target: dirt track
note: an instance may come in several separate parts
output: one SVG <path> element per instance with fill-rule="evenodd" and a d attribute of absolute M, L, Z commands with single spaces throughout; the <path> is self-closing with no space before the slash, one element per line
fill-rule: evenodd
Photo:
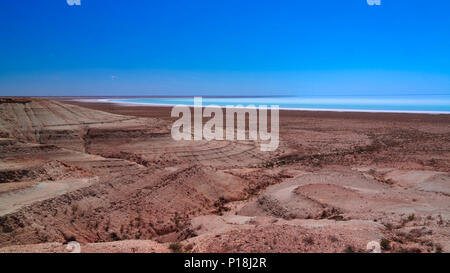
<path fill-rule="evenodd" d="M 0 216 L 0 246 L 7 247 L 0 251 L 67 251 L 60 244 L 75 239 L 88 251 L 167 251 L 170 243 L 175 244 L 183 251 L 208 252 L 256 251 L 261 252 L 333 252 L 366 251 L 368 241 L 382 242 L 385 252 L 421 252 L 450 251 L 449 219 L 450 215 L 450 115 L 434 115 L 282 111 L 280 118 L 280 148 L 274 153 L 262 153 L 254 142 L 198 141 L 174 142 L 170 136 L 171 120 L 168 107 L 120 106 L 116 104 L 36 99 L 0 103 L 0 203 L 5 215 Z"/>

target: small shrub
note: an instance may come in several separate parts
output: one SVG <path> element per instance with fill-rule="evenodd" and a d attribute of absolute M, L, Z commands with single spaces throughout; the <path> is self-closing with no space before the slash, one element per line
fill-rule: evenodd
<path fill-rule="evenodd" d="M 75 235 L 64 235 L 65 244 L 66 244 L 73 241 L 77 241 Z"/>
<path fill-rule="evenodd" d="M 381 245 L 382 250 L 390 250 L 390 241 L 388 239 L 382 238 L 380 242 L 380 247 Z"/>
<path fill-rule="evenodd" d="M 169 248 L 172 252 L 177 253 L 181 253 L 182 251 L 182 245 L 180 243 L 176 242 L 177 243 L 171 243 L 169 246 Z"/>
<path fill-rule="evenodd" d="M 312 236 L 309 236 L 303 239 L 304 243 L 308 245 L 312 245 L 314 244 L 314 240 Z"/>
<path fill-rule="evenodd" d="M 117 241 L 121 240 L 120 236 L 115 232 L 112 232 L 110 235 L 110 236 L 113 241 Z"/>
<path fill-rule="evenodd" d="M 443 251 L 442 246 L 440 244 L 436 244 L 435 247 L 435 253 L 442 253 Z"/>
<path fill-rule="evenodd" d="M 384 226 L 385 226 L 387 230 L 392 230 L 394 227 L 392 223 L 385 223 Z"/>
<path fill-rule="evenodd" d="M 355 250 L 353 246 L 349 245 L 348 244 L 344 250 L 345 253 L 355 253 Z"/>

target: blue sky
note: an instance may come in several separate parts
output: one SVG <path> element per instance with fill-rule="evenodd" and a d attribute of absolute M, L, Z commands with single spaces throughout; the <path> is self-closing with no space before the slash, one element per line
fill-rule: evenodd
<path fill-rule="evenodd" d="M 368 6 L 365 0 L 294 0 L 290 1 L 246 0 L 162 0 L 156 1 L 142 0 L 81 0 L 81 6 L 68 6 L 65 0 L 1 0 L 0 8 L 0 95 L 82 96 L 127 95 L 385 95 L 421 95 L 450 94 L 450 0 L 382 0 L 382 6 Z"/>

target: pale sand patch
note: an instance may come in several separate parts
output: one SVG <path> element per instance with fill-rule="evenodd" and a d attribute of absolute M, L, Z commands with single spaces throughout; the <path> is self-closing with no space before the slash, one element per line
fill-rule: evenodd
<path fill-rule="evenodd" d="M 90 185 L 98 178 L 88 178 L 72 179 L 68 179 L 59 181 L 41 182 L 29 188 L 8 193 L 4 193 L 0 194 L 0 216 L 14 212 L 25 206 L 29 205 L 35 202 L 41 201 L 55 197 Z"/>

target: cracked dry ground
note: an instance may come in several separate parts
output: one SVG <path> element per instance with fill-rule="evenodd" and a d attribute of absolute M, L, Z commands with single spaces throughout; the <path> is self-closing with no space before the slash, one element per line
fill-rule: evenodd
<path fill-rule="evenodd" d="M 66 252 L 65 243 L 75 240 L 81 243 L 82 252 L 365 252 L 369 241 L 379 241 L 384 252 L 450 252 L 449 218 L 450 214 L 450 119 L 447 115 L 351 113 L 281 111 L 280 146 L 276 152 L 260 152 L 258 143 L 251 142 L 203 141 L 174 142 L 170 136 L 170 107 L 123 106 L 112 104 L 25 98 L 21 99 L 0 99 L 0 252 Z"/>

